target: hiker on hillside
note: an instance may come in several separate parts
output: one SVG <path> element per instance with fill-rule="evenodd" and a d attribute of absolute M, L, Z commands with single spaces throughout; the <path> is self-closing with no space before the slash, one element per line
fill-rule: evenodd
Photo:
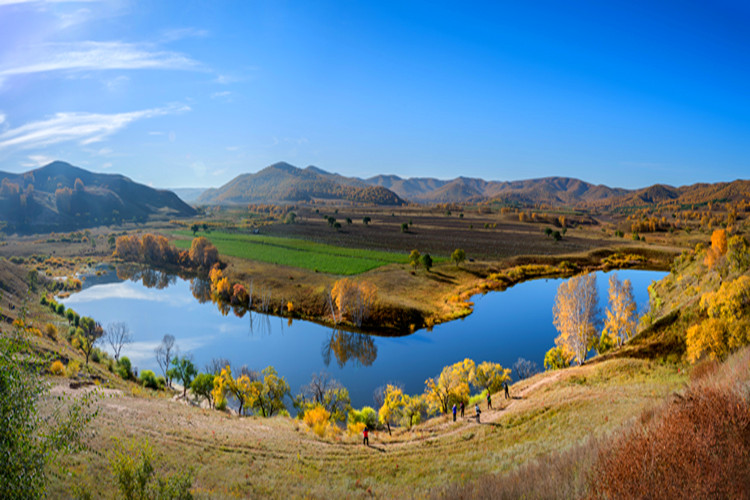
<path fill-rule="evenodd" d="M 456 420 L 457 411 L 457 407 L 455 403 L 454 404 L 452 407 L 453 419 L 454 423 Z"/>
<path fill-rule="evenodd" d="M 492 409 L 491 402 L 491 395 L 489 391 L 487 393 L 487 399 L 488 409 Z"/>
<path fill-rule="evenodd" d="M 510 399 L 509 388 L 508 384 L 506 381 L 504 384 L 505 399 Z"/>
<path fill-rule="evenodd" d="M 461 401 L 460 406 L 461 415 L 462 419 L 464 417 L 465 405 L 463 401 Z"/>
<path fill-rule="evenodd" d="M 366 426 L 363 431 L 363 445 L 369 446 L 369 440 L 368 435 L 369 437 L 369 431 L 367 426 Z"/>
<path fill-rule="evenodd" d="M 481 411 L 477 403 L 475 406 L 476 417 L 477 423 L 480 423 L 480 415 Z"/>

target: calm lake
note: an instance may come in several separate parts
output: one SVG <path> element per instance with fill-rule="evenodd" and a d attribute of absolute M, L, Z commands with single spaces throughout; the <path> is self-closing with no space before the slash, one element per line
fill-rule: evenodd
<path fill-rule="evenodd" d="M 89 277 L 83 290 L 63 302 L 83 316 L 91 316 L 104 325 L 116 321 L 126 321 L 136 342 L 124 347 L 123 352 L 139 370 L 149 369 L 160 374 L 153 352 L 165 333 L 174 335 L 180 352 L 190 354 L 201 372 L 212 358 L 226 358 L 237 368 L 244 365 L 259 371 L 270 364 L 287 380 L 294 394 L 310 380 L 311 374 L 324 370 L 348 388 L 354 406 L 373 405 L 372 395 L 375 388 L 387 382 L 400 382 L 409 394 L 423 393 L 426 378 L 439 374 L 443 367 L 468 357 L 476 362 L 493 361 L 510 368 L 519 357 L 535 362 L 541 370 L 545 352 L 552 347 L 557 333 L 552 322 L 552 306 L 560 279 L 540 279 L 519 284 L 507 290 L 474 297 L 474 312 L 468 317 L 401 337 L 385 337 L 335 330 L 311 322 L 296 320 L 289 324 L 288 319 L 253 313 L 240 318 L 231 313 L 224 316 L 211 301 L 202 303 L 194 297 L 189 281 L 152 272 L 138 280 L 119 280 L 113 270 L 103 276 Z M 648 303 L 647 286 L 665 276 L 666 272 L 623 270 L 617 272 L 619 279 L 631 279 L 639 312 Z M 597 274 L 601 309 L 606 307 L 609 272 Z"/>

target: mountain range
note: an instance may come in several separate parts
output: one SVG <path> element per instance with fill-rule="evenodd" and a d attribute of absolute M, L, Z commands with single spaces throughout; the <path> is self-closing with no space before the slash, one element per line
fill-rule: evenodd
<path fill-rule="evenodd" d="M 750 197 L 750 181 L 739 180 L 728 183 L 704 184 L 676 187 L 659 184 L 634 190 L 592 184 L 575 178 L 553 177 L 513 181 L 489 181 L 478 178 L 460 177 L 450 180 L 431 178 L 403 178 L 396 175 L 380 175 L 368 178 L 347 177 L 311 166 L 302 169 L 280 161 L 255 173 L 242 174 L 221 187 L 207 190 L 194 201 L 198 204 L 276 203 L 306 201 L 318 198 L 377 203 L 385 205 L 401 204 L 406 201 L 426 204 L 439 203 L 463 203 L 495 200 L 510 203 L 600 207 L 639 206 L 672 201 L 678 203 L 701 203 L 721 199 L 737 200 Z"/>
<path fill-rule="evenodd" d="M 196 211 L 171 191 L 155 189 L 135 182 L 123 175 L 94 173 L 60 161 L 56 161 L 40 168 L 23 173 L 9 173 L 0 171 L 0 224 L 4 232 L 36 233 L 67 230 L 126 221 L 143 221 L 156 216 L 167 218 L 195 215 Z"/>

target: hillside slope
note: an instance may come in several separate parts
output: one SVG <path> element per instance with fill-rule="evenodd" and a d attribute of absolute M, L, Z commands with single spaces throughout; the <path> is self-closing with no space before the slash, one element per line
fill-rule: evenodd
<path fill-rule="evenodd" d="M 334 174 L 322 173 L 319 169 L 312 167 L 303 170 L 284 162 L 280 162 L 269 166 L 256 173 L 245 174 L 238 176 L 219 188 L 209 189 L 198 198 L 197 203 L 208 204 L 278 203 L 308 201 L 317 198 L 384 205 L 399 205 L 404 201 L 388 189 L 378 186 L 366 186 L 340 182 Z"/>
<path fill-rule="evenodd" d="M 132 220 L 144 221 L 152 216 L 177 217 L 195 215 L 195 210 L 181 200 L 172 191 L 159 190 L 137 183 L 122 175 L 94 173 L 60 161 L 20 174 L 0 172 L 0 220 L 6 224 L 5 232 L 33 233 L 68 230 Z"/>

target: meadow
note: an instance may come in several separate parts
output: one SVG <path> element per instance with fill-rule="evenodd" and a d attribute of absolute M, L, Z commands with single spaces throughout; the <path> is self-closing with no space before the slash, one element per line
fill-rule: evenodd
<path fill-rule="evenodd" d="M 408 262 L 408 255 L 384 251 L 348 248 L 298 239 L 263 235 L 237 234 L 222 232 L 200 233 L 210 240 L 217 248 L 221 254 L 246 259 L 334 274 L 349 275 L 359 274 L 387 264 Z M 191 231 L 178 231 L 173 233 L 178 238 L 173 243 L 179 248 L 189 248 L 193 237 Z"/>

